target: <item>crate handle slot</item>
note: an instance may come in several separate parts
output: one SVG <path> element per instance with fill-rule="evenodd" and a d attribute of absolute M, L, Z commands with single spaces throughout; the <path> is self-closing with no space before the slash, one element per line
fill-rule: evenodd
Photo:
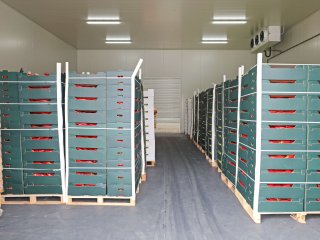
<path fill-rule="evenodd" d="M 269 125 L 269 128 L 276 129 L 292 129 L 296 128 L 296 125 Z"/>
<path fill-rule="evenodd" d="M 233 130 L 230 130 L 230 133 L 235 134 L 237 134 L 237 132 Z"/>
<path fill-rule="evenodd" d="M 125 165 L 123 164 L 117 164 L 117 166 L 122 167 Z"/>
<path fill-rule="evenodd" d="M 75 84 L 76 88 L 97 88 L 98 85 L 90 84 Z"/>
<path fill-rule="evenodd" d="M 30 112 L 31 115 L 50 115 L 53 113 L 51 112 Z"/>
<path fill-rule="evenodd" d="M 33 161 L 33 164 L 42 165 L 51 165 L 55 163 L 54 161 Z"/>
<path fill-rule="evenodd" d="M 236 155 L 236 154 L 234 151 L 230 151 L 231 156 L 232 155 Z"/>
<path fill-rule="evenodd" d="M 34 173 L 31 175 L 38 177 L 50 177 L 55 176 L 55 173 L 43 173 L 39 172 L 41 173 Z"/>
<path fill-rule="evenodd" d="M 246 176 L 245 172 L 242 170 L 240 170 L 240 173 L 244 176 Z"/>
<path fill-rule="evenodd" d="M 51 86 L 28 86 L 28 89 L 34 90 L 35 89 L 50 89 Z"/>
<path fill-rule="evenodd" d="M 8 76 L 6 75 L 1 77 L 3 78 L 1 79 L 8 79 Z"/>
<path fill-rule="evenodd" d="M 292 202 L 292 199 L 290 198 L 266 198 L 267 202 Z"/>
<path fill-rule="evenodd" d="M 240 148 L 245 151 L 247 150 L 247 148 L 243 146 L 240 147 Z"/>
<path fill-rule="evenodd" d="M 117 152 L 117 155 L 123 155 L 125 153 L 121 152 Z"/>
<path fill-rule="evenodd" d="M 54 138 L 52 137 L 44 137 L 40 136 L 42 137 L 31 137 L 31 140 L 37 140 L 35 141 L 44 140 L 46 141 L 47 140 L 51 140 Z"/>
<path fill-rule="evenodd" d="M 270 110 L 268 111 L 272 114 L 295 114 L 296 112 L 296 110 Z"/>
<path fill-rule="evenodd" d="M 117 114 L 117 117 L 123 117 L 123 114 Z"/>
<path fill-rule="evenodd" d="M 247 160 L 243 159 L 245 158 L 240 158 L 240 161 L 244 163 L 247 163 Z"/>
<path fill-rule="evenodd" d="M 83 184 L 79 183 L 81 184 L 77 183 L 79 184 L 74 184 L 75 187 L 94 187 L 97 185 L 95 184 Z"/>
<path fill-rule="evenodd" d="M 11 115 L 7 114 L 3 114 L 3 117 L 7 118 L 8 117 Z"/>
<path fill-rule="evenodd" d="M 77 163 L 82 163 L 95 164 L 99 161 L 95 160 L 81 160 L 77 159 L 76 162 Z"/>
<path fill-rule="evenodd" d="M 229 141 L 230 144 L 235 145 L 236 145 L 236 142 L 232 141 Z"/>
<path fill-rule="evenodd" d="M 273 188 L 292 188 L 293 186 L 293 184 L 267 184 L 268 187 Z"/>
<path fill-rule="evenodd" d="M 239 184 L 244 188 L 246 189 L 246 187 L 244 183 L 240 180 L 239 179 Z"/>
<path fill-rule="evenodd" d="M 29 99 L 29 102 L 51 102 L 51 99 Z"/>
<path fill-rule="evenodd" d="M 117 142 L 124 142 L 124 140 L 120 139 L 118 139 Z"/>
<path fill-rule="evenodd" d="M 269 140 L 269 143 L 276 144 L 291 144 L 295 143 L 295 140 Z"/>
<path fill-rule="evenodd" d="M 76 175 L 91 176 L 95 176 L 98 174 L 95 172 L 76 172 Z"/>
<path fill-rule="evenodd" d="M 278 159 L 291 159 L 295 158 L 295 155 L 293 154 L 291 155 L 269 155 L 269 158 Z"/>
<path fill-rule="evenodd" d="M 119 176 L 116 178 L 120 179 L 124 179 L 124 177 L 123 176 Z"/>
<path fill-rule="evenodd" d="M 31 124 L 31 128 L 51 128 L 52 126 L 52 124 Z"/>
<path fill-rule="evenodd" d="M 76 138 L 85 139 L 97 139 L 98 137 L 98 136 L 84 135 L 76 135 Z"/>
<path fill-rule="evenodd" d="M 53 149 L 33 149 L 30 151 L 40 153 L 49 152 L 53 152 Z"/>
<path fill-rule="evenodd" d="M 83 114 L 83 113 L 88 114 L 93 114 L 98 112 L 95 110 L 75 110 L 76 113 Z"/>
<path fill-rule="evenodd" d="M 97 148 L 88 148 L 80 147 L 76 147 L 76 150 L 81 151 L 96 151 L 99 149 Z"/>
<path fill-rule="evenodd" d="M 125 90 L 122 88 L 118 88 L 117 91 L 122 92 Z"/>
<path fill-rule="evenodd" d="M 290 169 L 292 170 L 286 169 L 268 169 L 268 172 L 271 173 L 279 173 L 283 174 L 294 173 L 294 170 Z"/>
<path fill-rule="evenodd" d="M 88 123 L 82 122 L 78 122 L 77 121 L 76 126 L 97 126 L 97 123 Z"/>
<path fill-rule="evenodd" d="M 125 76 L 123 75 L 117 75 L 117 78 L 123 78 Z"/>
<path fill-rule="evenodd" d="M 248 125 L 248 123 L 247 122 L 243 122 L 240 124 L 244 125 Z"/>
<path fill-rule="evenodd" d="M 272 99 L 292 99 L 296 98 L 296 95 L 270 95 L 268 96 Z"/>
<path fill-rule="evenodd" d="M 8 179 L 12 178 L 12 176 L 8 175 L 7 175 L 3 178 Z"/>
<path fill-rule="evenodd" d="M 6 162 L 5 167 L 6 167 L 10 168 L 11 166 L 11 164 L 7 163 Z"/>
<path fill-rule="evenodd" d="M 230 165 L 235 167 L 236 165 L 234 162 L 230 161 L 229 160 L 229 165 Z"/>
<path fill-rule="evenodd" d="M 117 101 L 117 104 L 120 105 L 124 104 L 124 102 L 122 101 Z"/>
<path fill-rule="evenodd" d="M 244 138 L 248 138 L 248 135 L 246 134 L 241 134 L 241 137 Z"/>
<path fill-rule="evenodd" d="M 74 98 L 78 101 L 97 101 L 98 98 L 96 97 L 76 97 Z"/>

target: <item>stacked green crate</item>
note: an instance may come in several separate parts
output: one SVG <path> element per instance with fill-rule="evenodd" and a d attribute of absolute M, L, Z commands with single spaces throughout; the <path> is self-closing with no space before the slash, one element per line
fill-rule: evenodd
<path fill-rule="evenodd" d="M 259 64 L 242 77 L 241 99 L 240 108 L 238 170 L 237 189 L 251 206 L 256 213 L 280 213 L 305 212 L 305 196 L 306 182 L 311 183 L 307 185 L 311 193 L 310 199 L 316 200 L 317 185 L 308 173 L 307 164 L 312 162 L 310 158 L 310 131 L 314 125 L 308 123 L 308 101 L 307 86 L 310 79 L 310 65 L 275 65 L 258 63 Z M 317 170 L 315 171 L 313 176 L 317 176 Z M 318 160 L 318 166 L 314 165 L 316 169 L 320 165 Z"/>
<path fill-rule="evenodd" d="M 68 179 L 68 195 L 75 196 L 89 195 L 96 196 L 123 197 L 132 197 L 134 194 L 141 175 L 141 125 L 142 89 L 140 80 L 135 80 L 132 85 L 131 79 L 132 71 L 117 71 L 91 75 L 71 74 L 68 85 L 68 163 L 67 167 Z M 136 96 L 132 96 L 132 90 L 135 95 Z"/>
<path fill-rule="evenodd" d="M 307 154 L 307 175 L 306 180 L 308 184 L 306 186 L 306 212 L 320 212 L 320 66 L 309 66 L 309 75 L 307 87 L 308 95 L 307 97 L 308 99 L 307 105 L 308 109 L 307 115 L 308 127 Z"/>
<path fill-rule="evenodd" d="M 205 149 L 207 157 L 209 157 L 211 160 L 214 159 L 212 155 L 213 151 L 212 150 L 212 146 L 213 142 L 212 140 L 213 132 L 212 134 L 213 120 L 213 90 L 214 92 L 213 88 L 209 88 L 206 92 L 207 92 L 207 103 L 206 122 L 206 138 Z"/>
<path fill-rule="evenodd" d="M 212 159 L 217 161 L 217 163 L 220 170 L 222 168 L 221 159 L 222 161 L 223 149 L 223 96 L 222 98 L 223 90 L 223 84 L 218 84 L 220 85 L 216 85 L 215 94 L 215 106 L 214 104 L 215 110 L 215 132 L 216 132 L 215 136 L 216 150 L 217 148 L 216 155 L 216 159 Z"/>
<path fill-rule="evenodd" d="M 1 87 L 0 91 L 1 131 L 3 174 L 4 194 L 62 194 L 64 172 L 61 172 L 61 164 L 64 160 L 60 153 L 60 144 L 63 140 L 63 135 L 58 133 L 58 127 L 62 127 L 61 122 L 58 126 L 58 109 L 62 112 L 61 106 L 57 101 L 57 88 L 59 84 L 55 75 L 38 76 L 21 73 L 2 71 L 0 74 Z"/>
<path fill-rule="evenodd" d="M 199 94 L 199 132 L 198 143 L 200 147 L 204 150 L 205 150 L 206 140 L 206 134 L 207 134 L 206 130 L 207 118 L 206 120 L 207 108 L 207 93 L 208 92 L 204 91 Z"/>
<path fill-rule="evenodd" d="M 199 126 L 199 95 L 197 94 L 195 94 L 193 100 L 194 107 L 193 122 L 193 140 L 198 143 Z"/>
<path fill-rule="evenodd" d="M 236 172 L 237 152 L 237 129 L 238 95 L 238 79 L 233 80 L 229 80 L 224 82 L 224 99 L 223 124 L 224 124 L 223 128 L 224 140 L 222 163 L 222 171 L 225 176 L 235 185 Z"/>

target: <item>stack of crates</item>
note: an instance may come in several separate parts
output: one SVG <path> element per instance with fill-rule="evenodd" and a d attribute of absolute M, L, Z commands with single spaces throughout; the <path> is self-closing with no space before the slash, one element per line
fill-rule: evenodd
<path fill-rule="evenodd" d="M 199 95 L 197 94 L 195 94 L 193 98 L 194 99 L 193 104 L 194 104 L 193 125 L 193 131 L 192 136 L 193 134 L 193 139 L 197 144 L 198 142 L 199 126 Z"/>
<path fill-rule="evenodd" d="M 202 91 L 199 95 L 199 134 L 198 141 L 199 147 L 203 150 L 205 150 L 206 144 L 206 137 L 207 131 L 206 133 L 207 127 L 206 129 L 207 121 L 206 117 L 207 113 L 207 93 L 206 91 Z"/>
<path fill-rule="evenodd" d="M 64 168 L 63 149 L 59 149 L 62 144 L 63 137 L 58 130 L 60 127 L 62 132 L 62 123 L 58 124 L 58 109 L 62 117 L 61 105 L 57 101 L 57 90 L 58 84 L 56 75 L 51 75 L 41 76 L 22 73 L 4 71 L 0 73 L 0 81 L 1 87 L 0 91 L 1 131 L 2 158 L 3 174 L 4 195 L 50 194 L 62 194 L 64 175 L 64 171 L 60 171 Z"/>
<path fill-rule="evenodd" d="M 213 88 L 209 88 L 206 92 L 207 92 L 207 103 L 206 122 L 206 138 L 205 149 L 207 157 L 212 160 L 213 158 L 212 153 L 212 143 L 213 143 L 212 139 L 213 133 L 212 135 L 213 121 Z"/>
<path fill-rule="evenodd" d="M 215 132 L 216 132 L 215 137 L 215 141 L 217 152 L 216 157 L 217 158 L 212 160 L 217 160 L 218 168 L 222 170 L 222 165 L 223 145 L 223 84 L 218 84 L 220 85 L 216 85 L 215 94 L 215 105 L 214 103 L 215 111 Z"/>
<path fill-rule="evenodd" d="M 73 196 L 81 196 L 85 195 L 96 196 L 123 197 L 133 197 L 141 176 L 141 120 L 142 98 L 142 88 L 140 80 L 135 80 L 132 86 L 131 79 L 133 72 L 129 71 L 117 71 L 115 72 L 99 73 L 90 75 L 74 74 L 70 74 L 68 86 L 68 112 L 67 116 L 68 124 L 67 174 L 68 178 L 68 195 Z M 132 96 L 132 88 L 135 90 L 135 96 Z M 131 115 L 134 111 L 134 121 L 132 121 Z"/>
<path fill-rule="evenodd" d="M 224 88 L 223 96 L 224 100 L 223 107 L 224 105 L 223 116 L 223 139 L 224 144 L 223 148 L 222 167 L 222 173 L 235 185 L 236 174 L 237 152 L 237 130 L 238 96 L 238 79 L 234 80 L 229 80 L 224 82 Z"/>
<path fill-rule="evenodd" d="M 319 112 L 320 108 L 319 93 L 319 84 L 320 74 L 319 67 L 304 65 L 287 65 L 259 64 L 242 77 L 241 87 L 240 118 L 239 127 L 238 170 L 237 189 L 246 200 L 256 213 L 292 213 L 299 212 L 320 211 L 320 173 L 320 160 L 319 156 L 320 138 Z"/>

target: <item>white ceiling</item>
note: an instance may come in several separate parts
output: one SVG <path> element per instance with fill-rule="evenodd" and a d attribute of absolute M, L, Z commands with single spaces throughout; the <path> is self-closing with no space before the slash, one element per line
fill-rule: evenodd
<path fill-rule="evenodd" d="M 249 49 L 249 41 L 251 34 L 262 26 L 273 25 L 283 25 L 285 30 L 320 9 L 320 0 L 1 0 L 68 43 L 79 49 L 203 49 Z M 236 16 L 240 14 L 247 17 L 248 21 L 247 25 L 218 26 L 210 23 L 214 15 Z M 119 16 L 122 22 L 120 25 L 87 25 L 85 21 L 88 17 L 99 17 L 101 16 Z M 230 42 L 226 45 L 204 45 L 200 43 L 203 36 L 213 37 L 218 36 L 227 36 Z M 129 45 L 105 45 L 106 36 L 113 37 L 125 37 L 130 36 L 133 43 Z"/>

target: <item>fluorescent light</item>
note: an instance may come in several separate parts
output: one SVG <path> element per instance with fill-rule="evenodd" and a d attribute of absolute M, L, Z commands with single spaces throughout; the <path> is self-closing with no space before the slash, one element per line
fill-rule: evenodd
<path fill-rule="evenodd" d="M 117 20 L 87 20 L 86 23 L 92 25 L 114 25 L 121 24 L 121 21 Z"/>
<path fill-rule="evenodd" d="M 220 25 L 225 24 L 233 24 L 231 25 L 238 24 L 245 24 L 248 22 L 245 20 L 213 20 L 212 23 L 215 24 L 222 24 Z"/>
<path fill-rule="evenodd" d="M 133 42 L 131 41 L 107 41 L 104 43 L 109 44 L 130 44 Z"/>
<path fill-rule="evenodd" d="M 229 42 L 227 41 L 221 41 L 223 40 L 218 41 L 214 41 L 210 40 L 212 41 L 206 40 L 202 40 L 201 43 L 204 44 L 226 44 Z"/>

